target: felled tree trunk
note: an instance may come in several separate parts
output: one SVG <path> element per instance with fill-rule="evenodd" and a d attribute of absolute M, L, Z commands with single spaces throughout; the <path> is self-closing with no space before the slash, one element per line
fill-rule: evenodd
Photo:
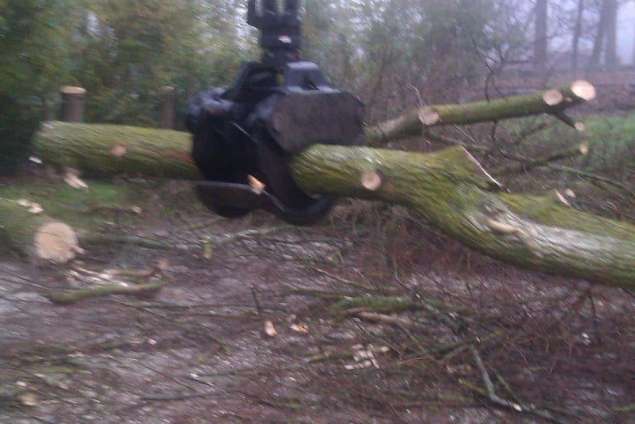
<path fill-rule="evenodd" d="M 6 199 L 0 199 L 0 238 L 5 238 L 5 245 L 14 251 L 37 262 L 50 262 L 58 264 L 62 264 L 74 259 L 81 250 L 79 244 L 77 235 L 73 228 L 66 224 L 43 215 L 38 205 Z"/>
<path fill-rule="evenodd" d="M 559 275 L 577 277 L 604 284 L 635 289 L 635 226 L 590 215 L 568 207 L 564 196 L 539 197 L 503 194 L 491 190 L 496 183 L 464 148 L 453 148 L 434 154 L 420 154 L 376 149 L 315 146 L 296 158 L 293 165 L 294 177 L 306 192 L 358 197 L 400 204 L 413 208 L 433 225 L 448 235 L 483 253 L 518 266 Z M 375 184 L 369 185 L 369 175 L 374 175 Z"/>
<path fill-rule="evenodd" d="M 602 284 L 635 289 L 635 226 L 590 215 L 568 207 L 563 196 L 540 197 L 504 194 L 497 191 L 497 184 L 468 152 L 461 148 L 453 148 L 432 154 L 422 154 L 367 148 L 317 145 L 297 156 L 292 164 L 293 176 L 306 192 L 377 200 L 409 206 L 444 233 L 485 254 L 522 267 L 564 276 L 578 277 Z M 190 142 L 186 134 L 147 129 L 141 130 L 122 127 L 74 125 L 54 123 L 46 126 L 36 137 L 36 148 L 44 163 L 73 166 L 92 174 L 111 175 L 123 173 L 191 179 L 199 175 L 188 157 Z M 110 154 L 113 147 L 120 144 L 127 145 L 125 155 Z M 152 148 L 154 140 L 160 140 L 158 147 Z M 170 153 L 162 158 L 160 151 Z"/>

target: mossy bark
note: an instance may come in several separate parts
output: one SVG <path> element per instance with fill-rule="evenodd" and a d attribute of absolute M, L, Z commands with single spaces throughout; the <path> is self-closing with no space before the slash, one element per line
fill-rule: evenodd
<path fill-rule="evenodd" d="M 559 275 L 577 277 L 603 284 L 635 289 L 635 226 L 590 215 L 558 204 L 555 199 L 497 193 L 491 190 L 493 180 L 463 148 L 453 148 L 434 154 L 420 154 L 377 149 L 324 146 L 314 146 L 296 158 L 293 163 L 294 178 L 306 192 L 358 197 L 410 206 L 436 227 L 448 235 L 483 253 L 518 266 Z M 371 191 L 365 188 L 361 177 L 368 172 L 381 173 L 383 182 L 379 189 Z"/>
<path fill-rule="evenodd" d="M 428 128 L 439 126 L 474 124 L 543 114 L 560 115 L 568 108 L 578 105 L 594 98 L 595 94 L 594 87 L 583 81 L 576 81 L 571 86 L 561 88 L 557 90 L 549 90 L 529 95 L 507 97 L 488 101 L 481 101 L 463 104 L 433 105 L 412 110 L 394 119 L 366 128 L 366 136 L 369 144 L 377 146 L 390 141 L 419 136 Z"/>
<path fill-rule="evenodd" d="M 463 148 L 452 148 L 431 155 L 367 148 L 316 145 L 297 156 L 291 164 L 294 178 L 306 192 L 377 200 L 409 206 L 446 234 L 485 254 L 522 267 L 564 276 L 578 277 L 602 284 L 635 289 L 635 227 L 629 224 L 612 221 L 578 211 L 559 204 L 555 198 L 502 194 L 493 189 L 498 185 Z M 188 156 L 190 141 L 186 134 L 154 130 L 140 130 L 118 127 L 56 124 L 43 130 L 37 137 L 37 147 L 44 162 L 77 167 L 87 173 L 106 175 L 137 173 L 141 175 L 191 179 L 197 174 L 192 163 L 181 158 Z M 119 159 L 106 152 L 114 141 L 125 142 L 129 151 L 136 152 L 128 162 L 118 163 Z M 364 177 L 373 174 L 378 183 L 370 189 Z M 165 157 L 155 157 L 161 151 L 172 153 Z M 147 162 L 143 157 L 146 151 L 152 156 Z M 150 147 L 155 140 L 160 140 L 157 148 Z M 70 146 L 64 147 L 65 140 L 69 140 Z"/>
<path fill-rule="evenodd" d="M 104 176 L 121 175 L 183 179 L 200 179 L 200 176 L 189 154 L 190 136 L 183 132 L 111 125 L 98 125 L 74 124 L 59 122 L 46 122 L 34 138 L 35 153 L 45 164 L 61 168 L 67 167 L 79 170 L 86 176 Z"/>

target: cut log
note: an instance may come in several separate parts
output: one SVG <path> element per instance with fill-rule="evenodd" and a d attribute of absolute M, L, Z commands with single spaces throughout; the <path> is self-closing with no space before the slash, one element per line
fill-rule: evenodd
<path fill-rule="evenodd" d="M 96 125 L 74 124 L 59 122 L 44 123 L 34 140 L 37 154 L 44 164 L 62 169 L 75 169 L 81 171 L 83 176 L 92 177 L 121 175 L 183 179 L 201 179 L 200 175 L 193 163 L 189 153 L 190 136 L 186 133 L 167 130 L 159 131 L 152 129 L 110 125 Z"/>
<path fill-rule="evenodd" d="M 421 154 L 366 148 L 316 145 L 298 155 L 292 162 L 293 176 L 305 192 L 377 200 L 409 206 L 444 233 L 485 254 L 522 267 L 569 277 L 576 277 L 602 284 L 635 289 L 635 226 L 587 214 L 562 205 L 553 196 L 541 197 L 503 194 L 493 189 L 499 185 L 464 148 L 456 147 L 432 154 Z M 101 155 L 101 160 L 91 160 L 97 147 L 103 148 L 104 140 L 113 139 L 107 134 L 113 127 L 80 125 L 76 134 L 73 126 L 56 124 L 45 129 L 36 137 L 36 146 L 44 163 L 62 163 L 67 152 L 73 156 L 73 166 L 91 174 L 139 173 L 147 168 L 149 176 L 169 175 L 175 178 L 191 178 L 198 173 L 190 161 L 177 159 L 179 163 L 173 164 L 170 158 L 154 161 L 156 166 L 165 165 L 169 172 L 162 172 L 154 167 L 137 167 L 138 162 L 145 163 L 142 152 L 146 150 L 156 155 L 156 149 L 140 148 L 136 144 L 149 145 L 156 139 L 161 140 L 161 150 L 172 152 L 171 158 L 186 158 L 190 148 L 189 137 L 185 134 L 155 130 L 142 130 L 145 138 L 136 130 L 116 128 L 118 141 L 125 143 L 138 159 L 130 162 L 132 169 L 126 170 L 115 156 Z M 65 139 L 72 140 L 72 149 L 55 150 Z"/>
<path fill-rule="evenodd" d="M 464 125 L 544 114 L 551 114 L 559 118 L 567 108 L 595 99 L 596 93 L 594 86 L 588 82 L 580 80 L 560 89 L 553 89 L 531 95 L 507 97 L 490 101 L 485 101 L 463 104 L 428 106 L 410 111 L 395 119 L 387 121 L 366 129 L 366 134 L 369 144 L 376 146 L 392 141 L 421 135 L 426 128 L 448 125 Z"/>
<path fill-rule="evenodd" d="M 66 263 L 74 259 L 81 250 L 76 232 L 69 225 L 43 215 L 38 207 L 31 203 L 5 199 L 0 199 L 0 235 L 6 240 L 6 244 L 10 249 L 38 262 L 50 262 L 58 264 Z"/>

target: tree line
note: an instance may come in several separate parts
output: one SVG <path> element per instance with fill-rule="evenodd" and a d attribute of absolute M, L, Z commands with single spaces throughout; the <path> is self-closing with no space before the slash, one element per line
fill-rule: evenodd
<path fill-rule="evenodd" d="M 80 85 L 89 91 L 86 121 L 147 126 L 155 126 L 161 87 L 173 86 L 178 94 L 181 114 L 188 96 L 205 87 L 228 84 L 244 60 L 257 57 L 256 33 L 244 23 L 246 1 L 237 0 L 0 0 L 0 142 L 0 169 L 9 170 L 28 155 L 27 142 L 41 120 L 55 119 L 59 106 L 59 86 Z M 615 65 L 615 22 L 619 0 L 579 0 L 564 2 L 537 0 L 535 4 L 519 0 L 310 0 L 304 4 L 305 57 L 319 63 L 335 83 L 356 92 L 368 106 L 369 121 L 389 118 L 389 111 L 399 110 L 418 102 L 457 101 L 464 90 L 478 84 L 491 69 L 513 61 L 533 63 L 540 68 L 549 64 L 550 40 L 567 30 L 571 33 L 573 56 L 578 67 L 585 40 L 594 40 L 592 52 L 593 64 Z"/>

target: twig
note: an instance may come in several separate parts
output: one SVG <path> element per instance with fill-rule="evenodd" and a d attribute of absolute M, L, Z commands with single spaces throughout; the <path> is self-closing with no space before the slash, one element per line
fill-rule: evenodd
<path fill-rule="evenodd" d="M 185 394 L 176 394 L 154 395 L 144 396 L 140 398 L 141 401 L 152 402 L 175 401 L 181 401 L 218 395 L 218 391 L 214 390 L 216 391 L 200 392 Z"/>
<path fill-rule="evenodd" d="M 400 327 L 410 328 L 414 328 L 418 327 L 416 323 L 408 319 L 387 315 L 369 312 L 360 311 L 353 314 L 355 316 L 361 319 L 372 322 L 393 325 Z"/>
<path fill-rule="evenodd" d="M 465 381 L 461 381 L 461 384 L 489 399 L 493 403 L 504 408 L 511 409 L 518 413 L 525 413 L 533 415 L 555 423 L 563 423 L 548 412 L 539 410 L 532 406 L 512 402 L 499 397 L 496 393 L 494 385 L 477 349 L 472 345 L 470 349 L 476 364 L 481 374 L 482 379 L 486 389 L 485 391 Z"/>
<path fill-rule="evenodd" d="M 522 163 L 497 170 L 491 173 L 498 177 L 508 175 L 518 174 L 524 172 L 528 172 L 537 168 L 548 166 L 554 162 L 587 155 L 589 149 L 588 145 L 583 143 L 573 148 L 566 149 L 558 152 L 553 153 L 546 157 L 535 159 L 531 159 L 519 157 L 513 157 L 514 160 L 522 161 Z"/>
<path fill-rule="evenodd" d="M 157 283 L 125 286 L 117 284 L 113 284 L 57 293 L 48 293 L 45 297 L 55 304 L 60 305 L 68 305 L 78 303 L 84 300 L 113 295 L 149 295 L 158 291 L 168 284 L 168 281 L 161 281 Z"/>
<path fill-rule="evenodd" d="M 569 173 L 584 178 L 613 186 L 625 192 L 634 197 L 635 197 L 635 191 L 633 191 L 624 185 L 608 178 L 604 177 L 591 173 L 566 166 L 556 165 L 549 164 L 548 167 L 553 170 Z"/>
<path fill-rule="evenodd" d="M 256 289 L 252 284 L 251 288 L 251 292 L 258 315 L 262 315 L 262 309 L 259 301 L 257 295 Z"/>

